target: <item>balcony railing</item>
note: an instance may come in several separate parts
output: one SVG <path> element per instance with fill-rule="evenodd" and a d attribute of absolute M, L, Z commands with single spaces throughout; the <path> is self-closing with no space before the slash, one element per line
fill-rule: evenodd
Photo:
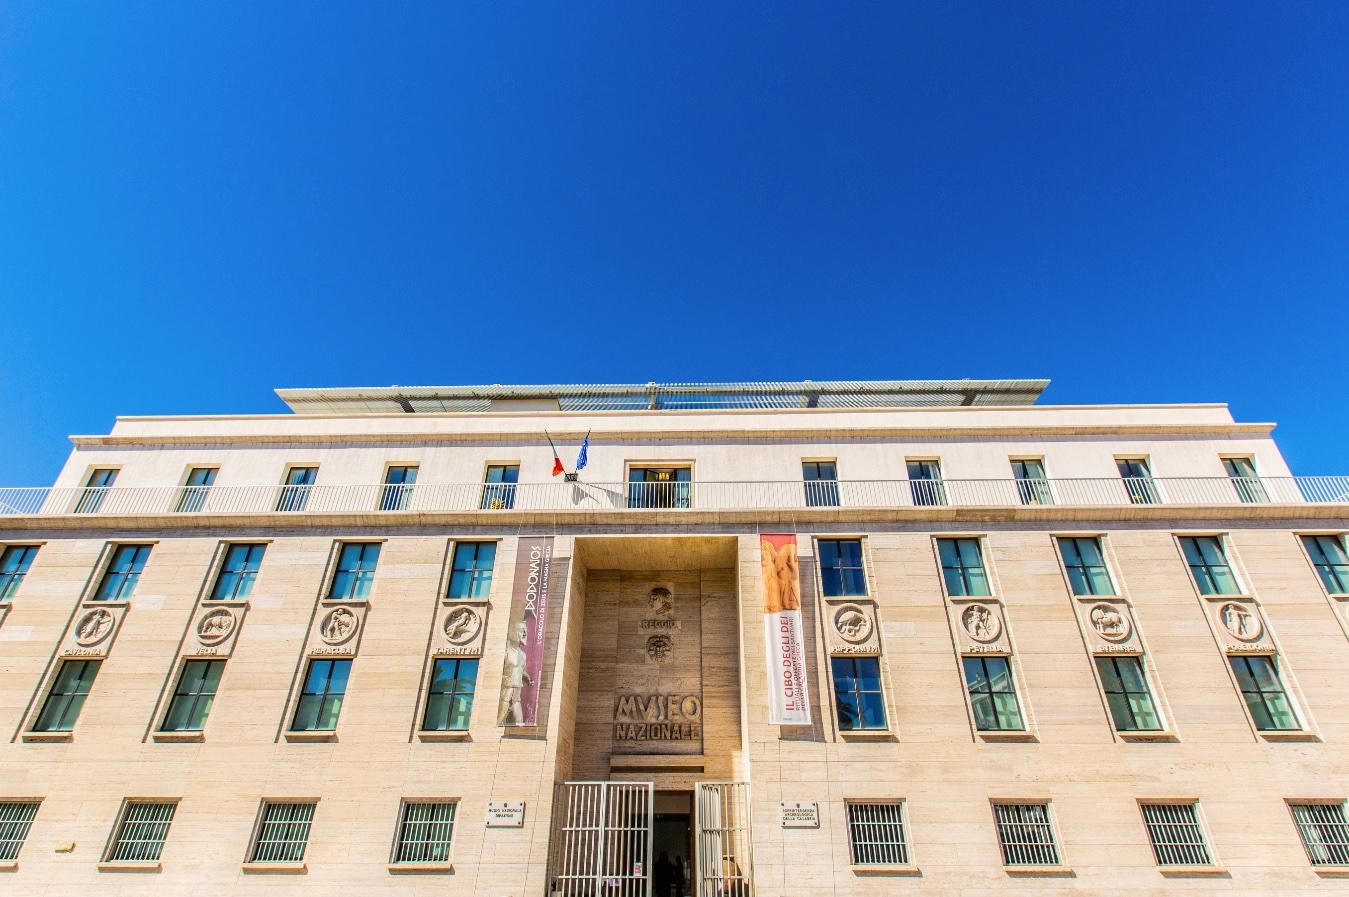
<path fill-rule="evenodd" d="M 1122 506 L 1134 505 L 1349 504 L 1349 475 L 1251 478 L 1158 478 L 683 482 L 631 483 L 561 482 L 504 484 L 326 485 L 171 487 L 0 488 L 0 515 L 64 516 L 350 513 L 378 513 L 626 510 L 776 510 L 831 507 L 878 509 L 913 507 Z"/>

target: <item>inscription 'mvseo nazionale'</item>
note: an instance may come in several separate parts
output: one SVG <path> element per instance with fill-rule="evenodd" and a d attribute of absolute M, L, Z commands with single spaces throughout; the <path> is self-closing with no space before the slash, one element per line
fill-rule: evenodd
<path fill-rule="evenodd" d="M 614 740 L 619 741 L 660 741 L 691 740 L 701 738 L 702 704 L 700 696 L 689 694 L 621 694 L 616 697 L 614 716 Z"/>

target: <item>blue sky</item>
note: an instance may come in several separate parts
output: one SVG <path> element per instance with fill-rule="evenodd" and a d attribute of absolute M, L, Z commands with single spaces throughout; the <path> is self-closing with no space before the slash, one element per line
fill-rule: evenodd
<path fill-rule="evenodd" d="M 810 378 L 1051 377 L 1047 403 L 1228 401 L 1240 420 L 1270 420 L 1296 473 L 1345 473 L 1346 291 L 1349 286 L 1349 3 L 672 4 L 6 3 L 0 15 L 0 486 L 49 483 L 67 453 L 66 434 L 106 431 L 116 414 L 282 411 L 273 386 Z"/>

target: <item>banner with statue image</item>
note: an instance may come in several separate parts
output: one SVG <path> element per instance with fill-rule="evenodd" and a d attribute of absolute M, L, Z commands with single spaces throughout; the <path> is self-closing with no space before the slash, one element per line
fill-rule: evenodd
<path fill-rule="evenodd" d="M 551 605 L 550 585 L 552 578 L 553 536 L 521 536 L 518 543 L 512 598 L 503 668 L 497 725 L 503 727 L 536 727 L 541 680 L 544 664 L 548 622 Z"/>
<path fill-rule="evenodd" d="M 760 534 L 760 541 L 764 602 L 764 627 L 770 703 L 770 723 L 776 725 L 811 725 L 811 719 L 806 678 L 805 649 L 801 608 L 800 573 L 796 538 L 794 534 Z"/>

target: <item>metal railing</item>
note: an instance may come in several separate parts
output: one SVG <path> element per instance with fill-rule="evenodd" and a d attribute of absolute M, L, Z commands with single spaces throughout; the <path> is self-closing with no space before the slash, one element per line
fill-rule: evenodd
<path fill-rule="evenodd" d="M 1349 476 L 1298 476 L 1231 479 L 1227 477 L 931 480 L 626 482 L 563 482 L 500 484 L 434 484 L 260 485 L 193 487 L 184 502 L 185 487 L 34 487 L 0 488 L 0 515 L 65 516 L 248 514 L 455 512 L 611 510 L 775 510 L 814 507 L 856 508 L 1183 505 L 1300 504 L 1349 504 Z"/>

